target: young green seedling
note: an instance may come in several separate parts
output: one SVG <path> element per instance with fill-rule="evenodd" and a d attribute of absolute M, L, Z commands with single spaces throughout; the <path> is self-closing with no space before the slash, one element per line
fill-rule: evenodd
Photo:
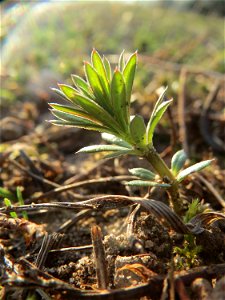
<path fill-rule="evenodd" d="M 83 153 L 106 152 L 106 158 L 114 158 L 126 154 L 135 155 L 146 158 L 150 163 L 155 171 L 161 178 L 161 182 L 156 182 L 155 177 L 157 175 L 146 169 L 132 169 L 131 173 L 141 178 L 140 179 L 129 183 L 134 185 L 157 186 L 168 188 L 171 204 L 176 212 L 180 213 L 182 207 L 182 203 L 179 199 L 178 184 L 191 173 L 198 171 L 209 165 L 211 161 L 210 160 L 202 162 L 181 171 L 186 160 L 186 156 L 183 150 L 177 152 L 172 159 L 171 170 L 156 151 L 153 144 L 153 138 L 156 127 L 166 110 L 172 101 L 165 98 L 166 88 L 162 93 L 155 105 L 146 127 L 143 117 L 138 115 L 130 116 L 130 101 L 137 63 L 137 52 L 133 53 L 126 62 L 124 58 L 124 52 L 120 56 L 118 65 L 112 73 L 110 62 L 105 57 L 102 59 L 98 52 L 94 49 L 91 56 L 91 63 L 84 62 L 85 80 L 76 75 L 72 75 L 72 79 L 76 87 L 63 84 L 59 84 L 59 89 L 53 89 L 61 96 L 68 101 L 70 105 L 64 105 L 53 103 L 50 104 L 52 113 L 57 119 L 49 121 L 55 125 L 64 126 L 72 126 L 102 132 L 102 139 L 110 143 L 106 145 L 96 145 L 85 147 L 78 151 Z"/>

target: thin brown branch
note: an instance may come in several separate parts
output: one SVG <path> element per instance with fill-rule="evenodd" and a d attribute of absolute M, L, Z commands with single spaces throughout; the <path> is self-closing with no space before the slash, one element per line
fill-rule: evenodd
<path fill-rule="evenodd" d="M 57 187 L 54 189 L 39 196 L 35 197 L 34 197 L 30 200 L 35 201 L 51 196 L 76 188 L 87 185 L 98 183 L 117 182 L 131 180 L 137 178 L 134 176 L 126 175 L 122 175 L 120 176 L 116 176 L 112 177 L 112 176 L 101 178 L 85 180 L 84 181 L 76 182 L 75 183 L 64 186 Z"/>
<path fill-rule="evenodd" d="M 55 253 L 68 252 L 79 251 L 88 250 L 93 248 L 93 245 L 84 245 L 86 246 L 70 247 L 57 249 L 53 249 L 48 252 L 50 253 Z"/>
<path fill-rule="evenodd" d="M 86 217 L 90 212 L 90 210 L 83 210 L 79 212 L 74 216 L 74 217 L 68 220 L 64 223 L 58 228 L 57 232 L 61 232 L 65 233 L 68 230 L 81 219 Z"/>
<path fill-rule="evenodd" d="M 43 184 L 44 184 L 57 188 L 62 186 L 58 184 L 47 179 L 32 172 L 16 161 L 15 160 L 11 160 L 10 163 L 12 163 L 16 168 L 29 175 L 33 178 L 39 181 Z M 87 198 L 79 194 L 76 194 L 70 191 L 68 191 L 69 195 L 73 197 L 74 199 L 81 200 L 87 199 Z M 24 202 L 28 204 L 29 203 L 35 200 L 31 198 L 30 200 L 26 199 Z"/>
<path fill-rule="evenodd" d="M 213 195 L 220 205 L 225 208 L 225 202 L 221 195 L 219 193 L 209 181 L 201 175 L 199 174 L 195 174 L 195 175 L 207 188 Z"/>

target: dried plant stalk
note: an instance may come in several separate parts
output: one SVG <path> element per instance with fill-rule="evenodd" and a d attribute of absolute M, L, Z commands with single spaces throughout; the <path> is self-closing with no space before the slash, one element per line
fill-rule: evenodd
<path fill-rule="evenodd" d="M 95 261 L 96 267 L 96 272 L 98 289 L 103 289 L 103 290 L 107 289 L 108 283 L 107 265 L 106 261 L 105 254 L 104 246 L 102 240 L 102 235 L 101 228 L 96 225 L 91 228 L 91 232 L 93 247 Z"/>

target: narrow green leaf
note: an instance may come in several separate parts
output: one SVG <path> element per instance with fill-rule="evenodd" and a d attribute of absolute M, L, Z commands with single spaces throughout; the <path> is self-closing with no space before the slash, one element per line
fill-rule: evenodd
<path fill-rule="evenodd" d="M 6 207 L 11 207 L 12 206 L 11 202 L 8 198 L 4 198 L 4 203 Z M 17 212 L 10 212 L 10 216 L 13 218 L 18 218 L 17 214 L 15 213 Z"/>
<path fill-rule="evenodd" d="M 85 62 L 84 67 L 86 76 L 94 95 L 95 95 L 96 99 L 95 101 L 102 107 L 108 111 L 110 113 L 112 109 L 110 101 L 109 96 L 103 87 L 101 81 L 97 72 L 89 63 Z"/>
<path fill-rule="evenodd" d="M 169 105 L 171 104 L 172 100 L 167 100 L 169 101 L 162 102 L 158 107 L 155 112 L 153 118 L 152 116 L 149 122 L 147 127 L 148 141 L 149 144 L 152 144 L 153 135 L 154 135 L 155 128 L 165 112 Z"/>
<path fill-rule="evenodd" d="M 133 169 L 129 169 L 129 172 L 133 175 L 134 175 L 143 179 L 150 180 L 154 180 L 156 175 L 157 174 L 155 174 L 149 170 L 144 168 L 131 168 Z"/>
<path fill-rule="evenodd" d="M 62 92 L 67 99 L 71 101 L 71 99 L 79 92 L 76 89 L 68 85 L 64 84 L 58 84 L 59 87 Z"/>
<path fill-rule="evenodd" d="M 57 126 L 72 127 L 82 128 L 83 129 L 96 131 L 101 132 L 110 132 L 110 130 L 109 129 L 102 126 L 92 125 L 85 125 L 83 121 L 83 123 L 77 122 L 78 123 L 72 122 L 68 122 L 63 120 L 59 120 L 60 119 L 56 120 L 49 120 L 48 122 L 52 124 Z"/>
<path fill-rule="evenodd" d="M 165 95 L 168 88 L 169 87 L 165 87 L 161 93 L 153 109 L 150 120 L 154 117 L 157 110 L 159 106 L 165 99 Z"/>
<path fill-rule="evenodd" d="M 79 153 L 87 153 L 104 152 L 110 152 L 128 150 L 130 151 L 131 150 L 123 147 L 122 147 L 114 145 L 91 145 L 93 146 L 88 146 L 83 148 L 76 152 Z"/>
<path fill-rule="evenodd" d="M 111 95 L 113 107 L 114 112 L 117 119 L 117 120 L 125 130 L 127 129 L 129 122 L 127 111 L 127 106 L 128 104 L 126 98 L 126 88 L 123 76 L 121 72 L 117 69 L 114 73 L 111 84 Z"/>
<path fill-rule="evenodd" d="M 69 100 L 67 96 L 60 90 L 55 88 L 52 88 L 50 89 L 56 93 L 65 100 L 68 101 Z"/>
<path fill-rule="evenodd" d="M 137 62 L 137 52 L 135 52 L 135 53 L 131 55 L 127 62 L 125 67 L 123 71 L 123 74 L 126 86 L 126 94 L 128 103 L 130 106 L 130 101 L 132 89 L 134 79 L 135 75 L 136 68 Z"/>
<path fill-rule="evenodd" d="M 109 101 L 110 101 L 110 88 L 105 67 L 101 57 L 98 52 L 94 49 L 92 52 L 92 58 L 91 56 L 93 66 L 97 72 L 99 76 L 100 81 L 104 91 L 105 91 L 106 94 Z"/>
<path fill-rule="evenodd" d="M 123 72 L 125 66 L 124 51 L 125 50 L 123 50 L 119 58 L 119 64 L 118 65 L 120 72 Z"/>
<path fill-rule="evenodd" d="M 112 74 L 111 67 L 109 60 L 104 56 L 103 59 L 103 61 L 105 68 L 107 76 L 109 82 L 111 82 L 112 75 L 111 72 Z"/>
<path fill-rule="evenodd" d="M 180 182 L 183 180 L 189 175 L 195 172 L 197 172 L 205 168 L 210 165 L 213 160 L 205 160 L 207 161 L 203 161 L 195 164 L 191 166 L 180 172 L 176 178 L 177 181 Z"/>
<path fill-rule="evenodd" d="M 184 150 L 179 150 L 181 151 L 177 151 L 173 156 L 171 162 L 171 168 L 174 175 L 176 176 L 180 170 L 181 170 L 184 165 L 186 160 L 187 160 L 187 156 Z"/>
<path fill-rule="evenodd" d="M 118 145 L 124 147 L 133 149 L 132 148 L 132 146 L 128 143 L 125 141 L 111 134 L 105 133 L 104 133 L 100 136 L 102 136 L 102 139 L 109 143 Z"/>
<path fill-rule="evenodd" d="M 17 200 L 18 198 L 19 205 L 24 205 L 24 201 L 20 187 L 17 187 L 16 191 L 17 195 Z M 22 214 L 23 218 L 27 220 L 28 220 L 28 215 L 26 211 L 23 211 Z"/>
<path fill-rule="evenodd" d="M 134 181 L 126 182 L 126 185 L 133 186 L 143 186 L 150 187 L 148 186 L 156 187 L 160 187 L 167 188 L 171 186 L 168 184 L 161 184 L 156 182 L 150 181 L 136 180 L 132 180 Z"/>
<path fill-rule="evenodd" d="M 119 126 L 112 116 L 103 108 L 95 102 L 89 98 L 79 94 L 76 90 L 71 87 L 63 85 L 60 85 L 60 88 L 70 96 L 69 100 L 74 104 L 82 108 L 83 109 L 97 120 L 98 120 L 107 127 L 112 129 L 112 133 L 115 132 L 117 133 L 120 132 Z"/>
<path fill-rule="evenodd" d="M 74 115 L 78 117 L 82 117 L 91 121 L 99 125 L 104 125 L 100 121 L 95 119 L 89 114 L 81 109 L 77 109 L 73 107 L 65 105 L 63 105 L 55 103 L 50 103 L 49 105 L 54 109 L 66 113 Z"/>
<path fill-rule="evenodd" d="M 95 100 L 95 97 L 90 88 L 90 87 L 86 81 L 82 78 L 76 75 L 71 75 L 73 83 L 74 83 L 78 90 L 79 89 L 85 96 L 89 97 L 93 100 Z"/>
<path fill-rule="evenodd" d="M 7 198 L 13 201 L 17 200 L 16 199 L 16 198 L 13 193 L 11 193 L 8 189 L 0 187 L 0 197 Z"/>
<path fill-rule="evenodd" d="M 146 128 L 144 120 L 141 116 L 137 115 L 131 120 L 130 125 L 130 129 L 131 135 L 134 141 L 137 145 L 146 145 Z"/>
<path fill-rule="evenodd" d="M 53 109 L 52 108 L 51 113 L 59 119 L 60 119 L 69 123 L 76 127 L 77 126 L 82 127 L 80 128 L 84 128 L 87 126 L 91 127 L 100 128 L 103 126 L 88 119 L 81 117 L 80 117 L 66 113 Z"/>
<path fill-rule="evenodd" d="M 137 153 L 133 150 L 129 149 L 131 150 L 126 150 L 116 151 L 109 154 L 103 157 L 106 159 L 110 159 L 119 157 L 125 155 L 137 155 Z"/>
<path fill-rule="evenodd" d="M 90 90 L 90 88 L 88 84 L 84 79 L 77 75 L 72 74 L 71 77 L 73 82 L 78 89 L 82 88 L 88 91 Z"/>

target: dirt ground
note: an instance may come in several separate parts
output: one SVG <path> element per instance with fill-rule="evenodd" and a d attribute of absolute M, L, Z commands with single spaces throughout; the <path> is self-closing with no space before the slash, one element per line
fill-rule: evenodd
<path fill-rule="evenodd" d="M 19 186 L 25 205 L 30 205 L 30 209 L 26 209 L 27 217 L 24 211 L 14 210 L 17 214 L 13 217 L 5 210 L 0 210 L 0 271 L 1 299 L 176 299 L 225 299 L 225 244 L 224 159 L 223 137 L 224 119 L 221 111 L 225 92 L 221 91 L 217 94 L 217 101 L 202 108 L 197 101 L 190 103 L 184 119 L 186 128 L 184 144 L 188 147 L 190 157 L 196 161 L 215 158 L 211 167 L 198 174 L 191 175 L 181 186 L 180 190 L 185 207 L 194 199 L 198 198 L 205 212 L 212 212 L 198 224 L 202 229 L 197 234 L 186 233 L 175 226 L 171 226 L 167 219 L 159 217 L 135 203 L 129 203 L 129 197 L 145 197 L 167 204 L 167 195 L 156 189 L 148 190 L 144 188 L 129 188 L 123 183 L 131 177 L 127 169 L 137 167 L 147 167 L 146 162 L 135 157 L 124 157 L 114 160 L 104 160 L 100 154 L 93 155 L 75 154 L 81 147 L 100 142 L 100 136 L 80 129 L 55 127 L 44 121 L 49 118 L 46 101 L 27 103 L 18 103 L 9 110 L 3 110 L 0 159 L 1 175 L 1 186 L 12 194 L 1 197 L 1 207 L 4 207 L 3 198 L 10 198 L 13 205 L 19 206 L 16 191 Z M 179 103 L 177 108 L 171 109 L 167 115 L 165 124 L 158 127 L 156 134 L 156 146 L 168 163 L 172 155 L 180 147 L 179 116 Z M 44 206 L 55 202 L 62 203 L 66 202 L 75 203 L 104 196 L 111 196 L 112 205 L 97 205 L 80 209 L 76 207 Z M 147 116 L 149 109 L 145 101 L 133 105 L 135 111 Z M 125 196 L 124 201 L 117 205 L 120 196 Z"/>

